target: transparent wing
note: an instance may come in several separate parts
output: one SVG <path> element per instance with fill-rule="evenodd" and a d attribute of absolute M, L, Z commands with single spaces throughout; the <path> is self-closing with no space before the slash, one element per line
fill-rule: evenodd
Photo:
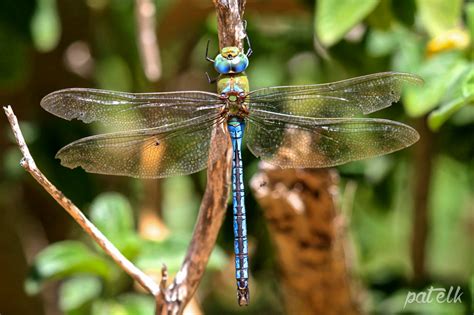
<path fill-rule="evenodd" d="M 254 117 L 248 121 L 246 133 L 247 145 L 253 154 L 272 164 L 285 168 L 316 168 L 333 166 L 356 160 L 368 158 L 393 152 L 409 146 L 419 139 L 418 133 L 411 127 L 394 121 L 379 119 L 347 118 L 322 118 L 290 117 L 283 115 L 272 115 L 266 117 L 262 116 Z"/>
<path fill-rule="evenodd" d="M 54 92 L 44 97 L 40 103 L 43 108 L 53 114 L 68 120 L 77 119 L 87 123 L 99 121 L 122 130 L 161 127 L 171 124 L 176 124 L 198 116 L 205 115 L 212 116 L 223 104 L 216 94 L 204 92 L 187 91 L 163 93 L 130 93 L 90 89 L 73 88 Z"/>
<path fill-rule="evenodd" d="M 208 159 L 214 160 L 220 156 L 226 147 L 228 139 L 222 132 L 217 132 L 218 136 L 213 138 L 216 143 L 212 152 L 210 151 L 211 145 L 211 136 L 214 130 L 221 127 L 222 120 L 201 121 L 192 127 L 163 131 L 159 128 L 110 133 L 84 138 L 67 145 L 58 152 L 56 157 L 60 159 L 63 166 L 74 168 L 79 166 L 88 172 L 115 175 L 121 175 L 145 178 L 157 178 L 190 174 L 201 170 L 207 167 Z"/>
<path fill-rule="evenodd" d="M 422 84 L 422 79 L 414 74 L 390 72 L 383 72 L 354 78 L 333 83 L 310 85 L 273 87 L 265 88 L 251 92 L 248 97 L 250 113 L 257 111 L 267 111 L 291 115 L 320 118 L 343 117 L 352 117 L 362 114 L 368 114 L 384 108 L 399 100 L 403 83 Z"/>

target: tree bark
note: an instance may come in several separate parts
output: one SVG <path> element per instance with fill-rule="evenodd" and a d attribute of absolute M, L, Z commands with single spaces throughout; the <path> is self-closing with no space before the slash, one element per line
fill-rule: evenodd
<path fill-rule="evenodd" d="M 267 220 L 270 234 L 275 246 L 280 270 L 284 303 L 288 314 L 308 315 L 317 314 L 360 314 L 358 295 L 354 294 L 356 288 L 351 278 L 349 265 L 345 252 L 345 226 L 343 218 L 336 205 L 338 176 L 334 170 L 328 169 L 311 170 L 297 169 L 275 169 L 266 164 L 261 163 L 260 170 L 251 181 L 251 186 Z"/>

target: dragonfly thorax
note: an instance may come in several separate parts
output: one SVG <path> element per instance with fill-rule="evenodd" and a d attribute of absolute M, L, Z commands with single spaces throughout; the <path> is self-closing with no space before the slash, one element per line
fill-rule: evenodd
<path fill-rule="evenodd" d="M 218 90 L 220 94 L 221 99 L 225 101 L 225 106 L 224 111 L 226 115 L 231 116 L 244 117 L 248 115 L 247 99 L 249 91 L 248 79 L 244 73 L 235 74 L 223 75 L 220 76 L 217 84 Z"/>

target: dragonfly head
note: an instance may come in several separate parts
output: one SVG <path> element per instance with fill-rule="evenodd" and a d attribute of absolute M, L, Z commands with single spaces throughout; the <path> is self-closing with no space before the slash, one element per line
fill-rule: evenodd
<path fill-rule="evenodd" d="M 248 67 L 249 61 L 247 56 L 243 53 L 242 53 L 238 47 L 230 46 L 232 47 L 225 47 L 221 50 L 220 54 L 216 56 L 214 66 L 217 72 L 221 74 L 240 73 L 244 71 Z"/>

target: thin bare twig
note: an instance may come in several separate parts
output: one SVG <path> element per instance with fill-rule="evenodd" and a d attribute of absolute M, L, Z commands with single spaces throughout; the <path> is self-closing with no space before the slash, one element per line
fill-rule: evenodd
<path fill-rule="evenodd" d="M 11 107 L 11 105 L 3 108 L 11 126 L 14 136 L 23 156 L 20 164 L 25 170 L 29 172 L 34 179 L 62 206 L 83 229 L 120 267 L 149 292 L 154 295 L 159 294 L 159 285 L 154 282 L 153 279 L 140 270 L 121 253 L 85 216 L 78 207 L 73 204 L 66 196 L 53 185 L 37 167 L 33 158 L 30 153 L 27 145 L 23 136 L 17 119 Z"/>

